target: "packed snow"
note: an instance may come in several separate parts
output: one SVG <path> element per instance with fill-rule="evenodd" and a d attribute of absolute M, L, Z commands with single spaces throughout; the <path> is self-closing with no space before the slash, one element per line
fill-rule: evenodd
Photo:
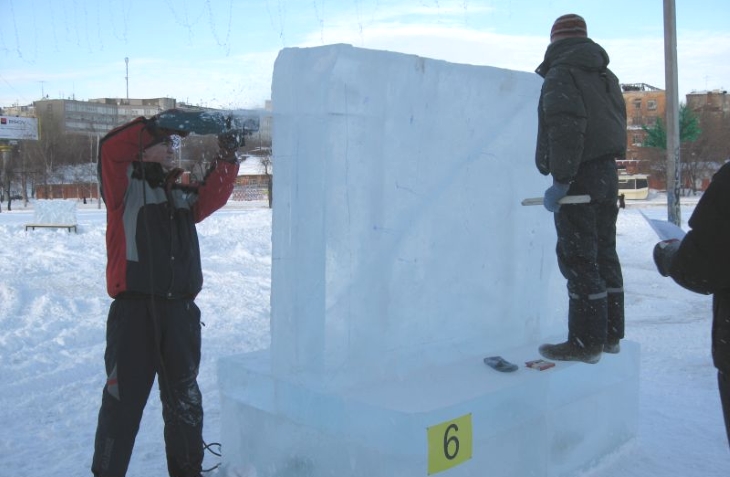
<path fill-rule="evenodd" d="M 105 210 L 96 203 L 78 204 L 78 234 L 60 228 L 25 231 L 24 224 L 33 221 L 33 203 L 25 207 L 15 202 L 12 210 L 0 212 L 0 274 L 0 440 L 0 477 L 63 477 L 89 475 L 98 408 L 105 379 L 103 361 L 106 313 L 111 300 L 105 292 Z M 657 237 L 640 213 L 655 219 L 666 219 L 666 203 L 655 193 L 649 201 L 632 201 L 618 216 L 618 250 L 625 270 L 627 338 L 641 344 L 640 428 L 636 439 L 597 463 L 584 477 L 684 477 L 691 476 L 718 477 L 730 474 L 730 456 L 722 419 L 715 374 L 710 355 L 711 299 L 684 290 L 656 273 L 650 254 Z M 271 210 L 263 203 L 232 202 L 199 225 L 205 285 L 197 301 L 203 313 L 203 358 L 199 377 L 206 415 L 204 437 L 207 442 L 218 442 L 221 423 L 216 367 L 220 357 L 263 349 L 270 345 L 269 314 L 271 251 Z M 166 475 L 161 408 L 155 392 L 146 407 L 128 476 Z M 683 199 L 682 218 L 689 219 L 696 198 Z M 212 468 L 220 459 L 208 453 L 203 467 Z M 204 475 L 222 475 L 216 470 Z"/>

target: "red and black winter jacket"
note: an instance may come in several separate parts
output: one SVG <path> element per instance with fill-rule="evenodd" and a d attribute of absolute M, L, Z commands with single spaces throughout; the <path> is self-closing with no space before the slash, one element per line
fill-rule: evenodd
<path fill-rule="evenodd" d="M 238 165 L 218 160 L 208 172 L 203 182 L 184 186 L 177 184 L 164 172 L 158 163 L 141 163 L 143 149 L 163 140 L 164 135 L 154 134 L 147 119 L 140 117 L 109 132 L 100 143 L 99 164 L 102 192 L 107 209 L 107 227 L 106 236 L 108 260 L 106 273 L 108 294 L 114 298 L 124 293 L 152 295 L 171 299 L 194 298 L 202 288 L 203 281 L 198 238 L 195 225 L 224 205 L 230 196 L 238 171 Z"/>

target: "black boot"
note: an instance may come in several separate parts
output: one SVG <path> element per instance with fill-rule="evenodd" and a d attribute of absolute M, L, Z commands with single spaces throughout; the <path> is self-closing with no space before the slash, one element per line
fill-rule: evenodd
<path fill-rule="evenodd" d="M 624 294 L 621 288 L 620 291 L 609 291 L 607 299 L 607 336 L 603 351 L 607 353 L 616 354 L 620 352 L 620 341 L 624 336 Z"/>
<path fill-rule="evenodd" d="M 603 348 L 603 352 L 609 353 L 612 354 L 618 354 L 620 351 L 620 340 L 616 339 L 614 340 L 610 339 L 604 344 Z"/>
<path fill-rule="evenodd" d="M 579 361 L 591 364 L 595 364 L 600 360 L 603 346 L 599 345 L 584 346 L 578 343 L 574 343 L 569 341 L 558 344 L 544 344 L 539 347 L 539 353 L 544 357 L 551 360 L 564 361 Z"/>

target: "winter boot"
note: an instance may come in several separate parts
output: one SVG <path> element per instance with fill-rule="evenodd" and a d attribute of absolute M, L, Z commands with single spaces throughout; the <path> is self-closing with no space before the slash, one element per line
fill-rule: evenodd
<path fill-rule="evenodd" d="M 609 288 L 607 300 L 607 331 L 606 342 L 604 346 L 604 352 L 615 354 L 620 353 L 620 341 L 624 336 L 624 296 L 623 289 L 619 287 L 618 291 Z"/>
<path fill-rule="evenodd" d="M 539 347 L 539 353 L 547 359 L 561 361 L 580 361 L 590 364 L 594 364 L 600 361 L 603 345 L 592 345 L 588 347 L 569 341 L 558 344 L 544 344 Z"/>
<path fill-rule="evenodd" d="M 604 344 L 603 348 L 603 352 L 609 353 L 612 354 L 618 354 L 620 351 L 620 340 L 616 339 L 617 340 L 609 340 Z"/>

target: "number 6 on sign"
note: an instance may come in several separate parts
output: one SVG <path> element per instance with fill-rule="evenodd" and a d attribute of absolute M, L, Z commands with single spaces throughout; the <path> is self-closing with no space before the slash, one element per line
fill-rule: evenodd
<path fill-rule="evenodd" d="M 429 427 L 427 429 L 428 455 L 428 475 L 434 474 L 452 468 L 472 458 L 472 426 L 471 413 L 455 419 Z"/>

